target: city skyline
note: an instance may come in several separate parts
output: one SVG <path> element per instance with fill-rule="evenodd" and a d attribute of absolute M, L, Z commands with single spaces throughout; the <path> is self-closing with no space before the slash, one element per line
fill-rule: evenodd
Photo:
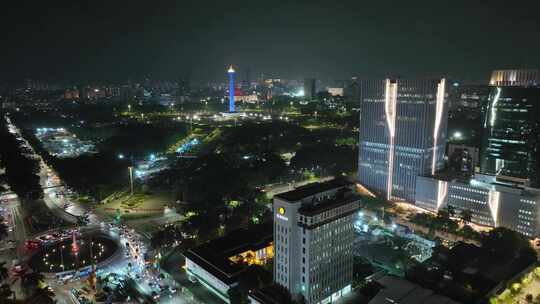
<path fill-rule="evenodd" d="M 4 32 L 0 54 L 0 304 L 8 303 L 301 304 L 379 304 L 383 303 L 448 304 L 540 304 L 540 50 L 538 4 L 503 1 L 357 1 L 226 1 L 160 0 L 152 2 L 117 0 L 31 2 L 24 0 L 9 3 L 0 22 Z"/>

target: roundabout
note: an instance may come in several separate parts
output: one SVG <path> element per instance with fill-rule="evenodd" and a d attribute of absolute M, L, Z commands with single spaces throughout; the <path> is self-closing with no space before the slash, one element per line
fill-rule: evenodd
<path fill-rule="evenodd" d="M 64 238 L 52 243 L 46 244 L 31 256 L 28 261 L 29 267 L 35 271 L 46 273 L 57 273 L 75 270 L 79 270 L 94 265 L 96 266 L 114 255 L 120 248 L 118 242 L 110 236 L 100 231 L 88 231 L 79 235 L 73 234 L 69 237 Z"/>

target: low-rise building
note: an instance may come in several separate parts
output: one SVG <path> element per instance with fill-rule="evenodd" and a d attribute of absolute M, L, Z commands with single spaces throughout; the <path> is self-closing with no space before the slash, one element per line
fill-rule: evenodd
<path fill-rule="evenodd" d="M 424 288 L 406 280 L 392 275 L 383 275 L 376 278 L 374 281 L 378 283 L 382 288 L 376 296 L 368 302 L 371 304 L 381 304 L 396 303 L 405 304 L 409 303 L 413 304 L 459 304 L 459 303 L 447 297 L 433 293 L 434 291 Z"/>
<path fill-rule="evenodd" d="M 502 226 L 519 232 L 528 237 L 533 238 L 540 235 L 540 211 L 538 207 L 540 203 L 540 189 L 522 186 L 498 183 L 494 176 L 477 174 L 472 178 L 467 178 L 450 175 L 439 175 L 432 177 L 418 176 L 416 183 L 416 206 L 435 212 L 449 206 L 453 207 L 458 215 L 465 210 L 469 210 L 471 214 L 471 221 L 477 224 L 494 227 Z"/>
<path fill-rule="evenodd" d="M 259 225 L 245 229 L 240 229 L 196 247 L 189 250 L 184 254 L 186 258 L 186 271 L 191 280 L 195 280 L 199 282 L 227 303 L 230 303 L 228 292 L 230 288 L 232 288 L 238 285 L 238 277 L 248 266 L 254 264 L 263 265 L 273 258 L 274 254 L 272 238 L 272 223 Z"/>

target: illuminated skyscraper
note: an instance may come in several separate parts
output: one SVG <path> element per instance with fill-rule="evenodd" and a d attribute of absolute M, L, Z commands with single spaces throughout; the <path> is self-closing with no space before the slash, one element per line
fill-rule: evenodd
<path fill-rule="evenodd" d="M 496 70 L 492 72 L 489 84 L 492 86 L 518 86 L 522 87 L 539 86 L 540 84 L 540 71 L 532 69 L 510 69 L 508 70 Z"/>
<path fill-rule="evenodd" d="M 235 71 L 231 65 L 228 70 L 229 80 L 229 112 L 231 113 L 235 112 L 235 97 L 234 99 L 235 91 L 234 79 L 235 77 Z"/>
<path fill-rule="evenodd" d="M 432 174 L 444 165 L 444 153 L 447 135 L 447 104 L 445 96 L 445 79 L 435 80 L 414 80 L 388 79 L 381 81 L 365 81 L 361 87 L 360 126 L 358 181 L 369 189 L 382 193 L 388 200 L 402 200 L 414 202 L 415 198 L 416 176 L 421 175 Z"/>
<path fill-rule="evenodd" d="M 503 226 L 519 232 L 528 237 L 533 238 L 540 235 L 540 180 L 537 176 L 540 172 L 540 157 L 538 152 L 540 148 L 540 93 L 538 72 L 530 70 L 499 70 L 492 73 L 486 110 L 482 122 L 483 132 L 480 147 L 480 172 L 475 172 L 470 176 L 453 173 L 451 169 L 432 176 L 427 175 L 417 177 L 416 196 L 416 206 L 436 212 L 449 206 L 459 215 L 465 210 L 470 211 L 472 223 L 495 227 Z"/>
<path fill-rule="evenodd" d="M 507 71 L 494 71 L 495 76 L 499 75 L 499 81 L 494 82 L 494 75 L 490 83 L 499 83 L 503 84 L 492 87 L 483 124 L 484 130 L 483 143 L 481 147 L 481 173 L 494 176 L 499 183 L 513 183 L 540 188 L 539 170 L 540 162 L 540 111 L 540 88 L 531 85 L 539 84 L 538 75 L 529 70 L 509 70 Z"/>

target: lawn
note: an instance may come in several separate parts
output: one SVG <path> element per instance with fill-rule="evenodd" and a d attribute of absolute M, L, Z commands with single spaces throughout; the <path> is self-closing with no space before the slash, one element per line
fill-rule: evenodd
<path fill-rule="evenodd" d="M 174 203 L 174 198 L 170 192 L 137 192 L 132 195 L 128 192 L 116 192 L 111 195 L 102 201 L 102 203 L 96 208 L 96 212 L 112 217 L 116 215 L 117 209 L 119 209 L 123 218 L 130 219 L 136 219 L 155 216 L 162 215 L 165 206 L 170 206 Z"/>

